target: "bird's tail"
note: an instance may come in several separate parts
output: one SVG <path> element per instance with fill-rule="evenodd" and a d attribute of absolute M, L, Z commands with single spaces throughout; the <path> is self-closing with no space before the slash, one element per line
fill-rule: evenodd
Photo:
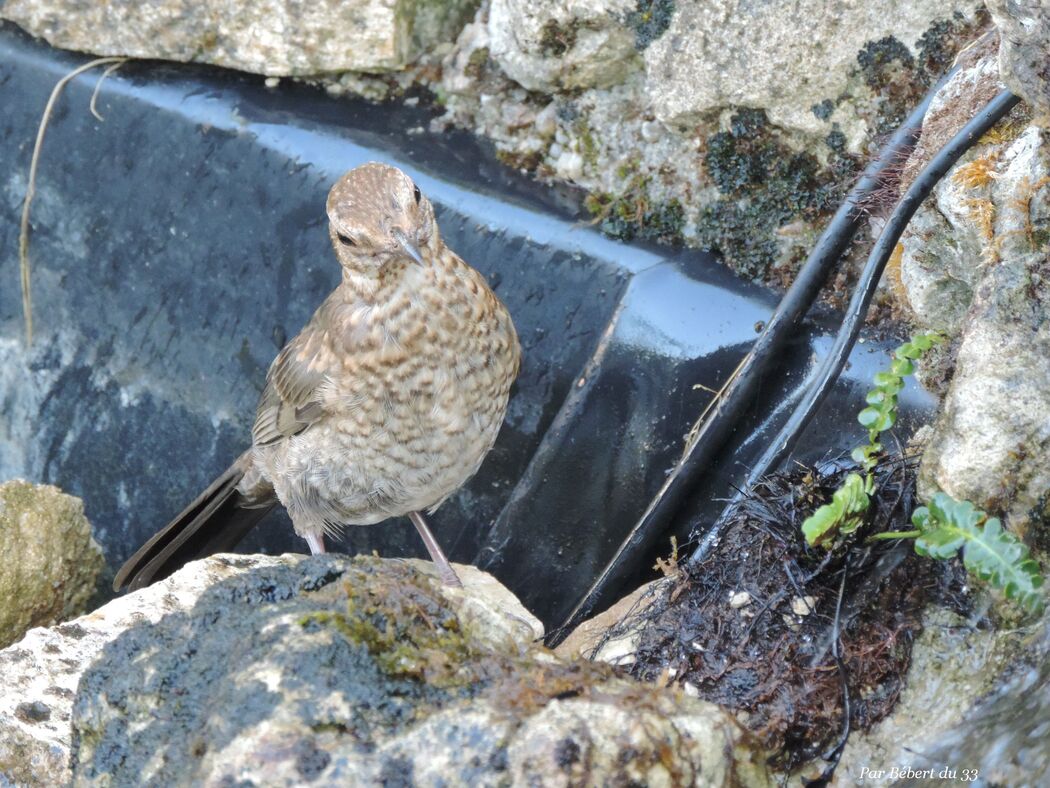
<path fill-rule="evenodd" d="M 215 553 L 232 550 L 247 534 L 277 503 L 273 496 L 249 500 L 236 489 L 250 466 L 250 457 L 246 452 L 206 488 L 202 493 L 168 524 L 141 547 L 123 565 L 114 579 L 113 590 L 136 590 L 168 576 L 189 562 Z"/>

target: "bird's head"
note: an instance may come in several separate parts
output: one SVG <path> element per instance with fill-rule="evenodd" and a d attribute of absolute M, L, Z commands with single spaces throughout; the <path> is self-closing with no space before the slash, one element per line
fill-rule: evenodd
<path fill-rule="evenodd" d="M 440 238 L 432 205 L 409 177 L 397 168 L 374 161 L 355 168 L 341 177 L 330 190 L 326 206 L 331 241 L 342 266 L 351 273 L 375 275 L 392 263 L 426 265 L 440 245 Z"/>

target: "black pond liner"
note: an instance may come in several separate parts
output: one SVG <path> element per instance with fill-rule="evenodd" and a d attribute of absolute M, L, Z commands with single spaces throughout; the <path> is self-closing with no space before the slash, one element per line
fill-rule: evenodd
<path fill-rule="evenodd" d="M 87 111 L 97 74 L 71 80 L 52 117 L 40 161 L 30 243 L 36 335 L 32 351 L 23 351 L 17 256 L 18 223 L 32 143 L 53 84 L 88 58 L 50 49 L 5 24 L 0 27 L 0 154 L 6 176 L 0 208 L 0 307 L 0 474 L 53 483 L 83 498 L 111 571 L 230 462 L 248 442 L 251 417 L 266 369 L 282 343 L 297 331 L 337 281 L 338 271 L 324 228 L 324 197 L 334 179 L 355 165 L 377 158 L 403 167 L 433 200 L 447 243 L 487 276 L 514 316 L 525 354 L 502 436 L 478 475 L 434 516 L 435 532 L 453 560 L 479 564 L 505 582 L 548 626 L 564 620 L 623 542 L 682 454 L 692 423 L 756 340 L 756 325 L 768 320 L 779 298 L 765 288 L 741 282 L 706 254 L 614 242 L 587 225 L 576 211 L 579 196 L 546 188 L 510 171 L 469 134 L 427 132 L 433 110 L 331 98 L 322 91 L 290 83 L 268 91 L 260 78 L 217 69 L 148 62 L 129 62 L 102 84 L 97 103 L 103 123 Z M 824 311 L 801 325 L 757 387 L 747 410 L 694 489 L 688 509 L 669 517 L 662 531 L 685 539 L 694 520 L 714 521 L 727 491 L 743 477 L 800 398 L 814 359 L 827 355 L 840 316 Z M 801 460 L 847 450 L 857 441 L 856 406 L 895 343 L 870 340 L 853 351 L 847 368 L 800 443 Z M 405 522 L 349 530 L 346 550 L 422 556 L 413 528 Z M 239 549 L 265 552 L 304 551 L 283 513 L 272 515 Z M 932 413 L 932 398 L 914 385 L 902 392 L 901 440 Z M 663 541 L 641 556 L 621 587 L 635 584 L 669 545 Z"/>

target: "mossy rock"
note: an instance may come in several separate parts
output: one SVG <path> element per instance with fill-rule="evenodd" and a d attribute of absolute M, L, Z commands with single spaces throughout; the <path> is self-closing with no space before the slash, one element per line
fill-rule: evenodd
<path fill-rule="evenodd" d="M 473 567 L 457 567 L 466 588 L 450 589 L 438 582 L 430 562 L 332 556 L 300 557 L 222 556 L 192 564 L 145 595 L 163 592 L 168 599 L 210 576 L 200 595 L 186 594 L 185 608 L 152 622 L 133 623 L 109 641 L 81 678 L 72 714 L 72 781 L 74 785 L 168 784 L 365 785 L 527 785 L 642 784 L 769 785 L 765 751 L 724 711 L 683 694 L 619 677 L 610 665 L 560 659 L 536 643 L 537 623 L 499 583 Z"/>
<path fill-rule="evenodd" d="M 15 480 L 0 485 L 0 555 L 5 557 L 0 564 L 0 648 L 16 641 L 31 627 L 48 625 L 66 620 L 82 612 L 95 591 L 97 578 L 104 564 L 101 550 L 92 537 L 90 524 L 85 517 L 81 500 L 63 493 L 56 487 Z"/>

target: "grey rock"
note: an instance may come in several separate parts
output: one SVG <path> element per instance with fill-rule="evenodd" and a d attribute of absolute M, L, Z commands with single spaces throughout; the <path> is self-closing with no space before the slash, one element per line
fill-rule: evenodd
<path fill-rule="evenodd" d="M 993 205 L 994 191 L 1003 194 L 1018 187 L 1016 181 L 998 188 L 1000 144 L 974 146 L 951 172 L 936 185 L 933 195 L 919 208 L 902 237 L 901 278 L 906 301 L 918 323 L 926 329 L 958 333 L 986 265 L 998 256 L 992 231 L 982 219 Z M 930 157 L 952 137 L 982 104 L 991 99 L 1001 88 L 994 59 L 986 56 L 958 72 L 935 96 L 925 119 L 920 146 L 905 167 L 905 179 L 910 182 Z"/>
<path fill-rule="evenodd" d="M 580 88 L 607 87 L 622 82 L 630 72 L 640 69 L 641 61 L 635 48 L 635 34 L 623 21 L 636 5 L 635 0 L 599 0 L 595 3 L 576 0 L 492 0 L 488 17 L 488 30 L 491 54 L 506 74 L 525 88 L 550 92 Z"/>
<path fill-rule="evenodd" d="M 394 0 L 380 4 L 366 0 L 321 0 L 304 4 L 295 0 L 209 0 L 205 3 L 183 0 L 142 3 L 135 0 L 115 0 L 103 3 L 84 3 L 77 0 L 8 0 L 0 3 L 0 18 L 6 18 L 57 47 L 99 54 L 209 63 L 267 75 L 309 75 L 350 70 L 376 72 L 400 69 L 426 50 L 454 39 L 476 5 L 476 0 Z"/>
<path fill-rule="evenodd" d="M 999 64 L 1003 81 L 1011 90 L 1025 99 L 1033 109 L 1037 122 L 1046 127 L 1050 122 L 1050 21 L 1050 6 L 1043 0 L 986 0 L 986 5 L 1000 33 Z"/>
<path fill-rule="evenodd" d="M 796 156 L 813 164 L 819 184 L 841 176 L 844 152 L 866 156 L 873 137 L 900 112 L 901 90 L 912 92 L 944 65 L 944 54 L 968 43 L 978 24 L 974 4 L 960 0 L 900 4 L 892 0 L 824 2 L 705 0 L 585 4 L 576 0 L 494 0 L 483 4 L 444 61 L 436 91 L 442 98 L 446 115 L 436 124 L 465 127 L 493 142 L 507 163 L 553 181 L 569 181 L 587 190 L 593 198 L 587 206 L 601 228 L 619 237 L 654 237 L 722 251 L 728 264 L 748 276 L 783 280 L 808 250 L 821 224 L 796 209 L 812 199 L 797 182 L 769 176 L 744 199 L 716 176 L 725 135 L 743 111 L 761 126 L 754 150 L 770 144 L 782 151 L 775 159 Z M 889 51 L 924 64 L 889 76 L 864 69 L 858 56 Z M 792 197 L 755 213 L 762 218 L 778 216 L 779 226 L 756 220 L 750 209 L 768 193 Z"/>
<path fill-rule="evenodd" d="M 1050 732 L 1050 627 L 1044 624 L 1025 659 L 1007 674 L 1008 678 L 997 689 L 967 712 L 958 723 L 943 733 L 927 748 L 918 748 L 921 755 L 915 759 L 915 769 L 934 768 L 937 775 L 945 765 L 956 770 L 956 779 L 961 779 L 965 768 L 981 778 L 978 784 L 1026 787 L 1046 786 L 1050 781 L 1050 748 L 1047 743 Z M 931 780 L 906 779 L 900 785 L 931 785 Z"/>
<path fill-rule="evenodd" d="M 922 462 L 920 478 L 922 493 L 928 497 L 937 488 L 989 511 L 1008 514 L 1013 528 L 1022 529 L 1029 524 L 1045 524 L 1048 518 L 1047 494 L 1050 484 L 1050 388 L 1050 262 L 1045 253 L 1006 258 L 989 270 L 981 280 L 966 320 L 953 377 Z"/>
<path fill-rule="evenodd" d="M 974 4 L 958 0 L 922 0 L 906 3 L 889 0 L 850 0 L 830 4 L 822 0 L 751 2 L 744 0 L 706 0 L 678 4 L 668 30 L 644 51 L 648 84 L 657 118 L 670 125 L 689 125 L 729 105 L 765 108 L 771 121 L 783 128 L 808 133 L 817 133 L 827 127 L 812 111 L 813 106 L 843 93 L 860 49 L 868 42 L 892 36 L 914 51 L 917 41 L 936 22 L 959 12 L 972 18 Z M 848 136 L 857 137 L 855 121 L 840 117 Z"/>
<path fill-rule="evenodd" d="M 998 689 L 1010 686 L 1003 678 L 1020 665 L 1042 657 L 1046 648 L 1034 643 L 1030 633 L 1014 629 L 979 628 L 969 621 L 944 609 L 932 608 L 924 615 L 922 632 L 914 644 L 906 684 L 891 715 L 866 732 L 854 732 L 849 739 L 836 774 L 840 785 L 855 785 L 873 781 L 865 776 L 864 769 L 888 769 L 894 766 L 917 769 L 948 765 L 959 769 L 976 767 L 976 758 L 937 760 L 926 757 L 949 740 L 949 732 L 968 725 L 983 699 Z M 984 751 L 975 751 L 983 757 L 991 749 L 986 741 Z"/>
<path fill-rule="evenodd" d="M 12 687 L 0 703 L 0 742 L 15 742 L 0 758 L 0 781 L 24 779 L 40 762 L 48 765 L 48 782 L 81 785 L 212 785 L 251 781 L 265 785 L 475 784 L 479 785 L 672 784 L 677 778 L 714 785 L 768 785 L 765 755 L 728 715 L 708 703 L 616 677 L 608 665 L 560 659 L 533 644 L 543 629 L 508 592 L 479 570 L 458 566 L 465 590 L 441 587 L 429 562 L 370 558 L 226 555 L 191 564 L 165 581 L 112 602 L 95 613 L 53 630 L 35 629 L 18 648 L 0 652 L 0 666 Z"/>
<path fill-rule="evenodd" d="M 0 484 L 0 556 L 5 557 L 0 563 L 0 648 L 20 639 L 32 627 L 54 624 L 79 614 L 95 592 L 98 576 L 103 566 L 102 552 L 92 537 L 91 525 L 85 517 L 81 500 L 63 493 L 56 487 L 15 480 Z"/>
<path fill-rule="evenodd" d="M 901 279 L 914 319 L 922 328 L 947 331 L 958 343 L 954 372 L 922 462 L 919 490 L 927 496 L 940 489 L 989 511 L 1008 514 L 1015 529 L 1046 521 L 1046 492 L 1050 484 L 1050 430 L 1045 415 L 1050 405 L 1050 285 L 1047 252 L 1050 224 L 1050 152 L 1045 131 L 1016 113 L 973 148 L 937 186 L 932 197 L 919 211 L 902 239 Z M 984 97 L 998 89 L 993 57 L 987 57 L 959 73 L 932 104 L 927 124 L 960 127 Z M 930 380 L 944 375 L 944 370 L 924 370 Z"/>
<path fill-rule="evenodd" d="M 32 629 L 18 643 L 0 651 L 0 673 L 4 681 L 4 689 L 0 696 L 0 785 L 67 785 L 70 779 L 69 761 L 72 706 L 82 673 L 120 632 L 132 626 L 148 626 L 179 610 L 182 604 L 191 604 L 203 590 L 202 582 L 207 576 L 187 568 L 176 591 L 169 583 L 161 583 L 137 595 L 119 598 L 93 613 L 54 627 Z M 211 574 L 221 570 L 222 564 L 216 564 Z"/>

